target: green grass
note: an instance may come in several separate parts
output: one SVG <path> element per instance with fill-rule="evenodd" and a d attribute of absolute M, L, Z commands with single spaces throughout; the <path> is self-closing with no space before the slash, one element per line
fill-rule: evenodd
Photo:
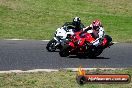
<path fill-rule="evenodd" d="M 82 85 L 77 84 L 76 79 L 75 80 L 76 76 L 77 73 L 75 72 L 68 71 L 62 70 L 64 71 L 54 72 L 45 72 L 29 73 L 16 73 L 0 74 L 0 88 L 131 88 L 132 86 L 132 82 L 131 82 L 128 84 L 87 84 L 80 86 Z M 110 74 L 130 74 L 132 77 L 132 69 L 125 69 L 123 70 L 99 70 L 95 71 L 97 70 L 88 71 L 88 73 L 94 72 L 94 73 L 96 72 L 101 74 L 103 73 L 108 74 L 112 73 Z"/>
<path fill-rule="evenodd" d="M 121 42 L 132 42 L 132 0 L 0 0 L 0 39 L 18 38 L 27 39 L 51 39 L 53 36 L 54 31 L 55 33 L 56 28 L 60 27 L 64 22 L 68 21 L 72 21 L 72 18 L 76 16 L 80 16 L 82 20 L 82 21 L 85 25 L 89 25 L 94 19 L 100 19 L 102 22 L 106 31 L 106 33 L 112 36 L 114 41 Z"/>

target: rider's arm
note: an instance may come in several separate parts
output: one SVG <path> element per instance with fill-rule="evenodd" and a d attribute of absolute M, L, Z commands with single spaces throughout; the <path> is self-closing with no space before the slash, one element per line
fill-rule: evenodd
<path fill-rule="evenodd" d="M 82 31 L 87 32 L 92 29 L 92 27 L 88 26 L 82 29 L 84 30 Z"/>
<path fill-rule="evenodd" d="M 73 23 L 71 22 L 66 22 L 63 26 L 73 25 Z"/>
<path fill-rule="evenodd" d="M 80 25 L 81 29 L 85 28 L 84 24 L 81 23 Z"/>
<path fill-rule="evenodd" d="M 104 32 L 104 28 L 102 27 L 100 27 L 99 31 L 98 35 L 99 33 L 99 38 L 103 38 L 105 34 Z"/>
<path fill-rule="evenodd" d="M 74 27 L 73 22 L 67 22 L 61 27 L 65 27 L 65 26 L 69 29 L 75 29 L 75 25 Z"/>
<path fill-rule="evenodd" d="M 92 29 L 92 23 L 91 25 L 84 28 L 83 27 L 83 31 L 87 32 L 87 31 Z"/>
<path fill-rule="evenodd" d="M 104 32 L 104 28 L 102 27 L 100 27 L 98 35 L 100 36 L 93 42 L 93 45 L 99 45 L 102 41 L 105 34 Z"/>

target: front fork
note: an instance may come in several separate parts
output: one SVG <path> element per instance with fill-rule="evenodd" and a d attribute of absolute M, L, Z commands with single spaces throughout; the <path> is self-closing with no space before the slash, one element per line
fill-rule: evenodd
<path fill-rule="evenodd" d="M 57 47 L 60 43 L 59 39 L 56 37 L 54 37 L 54 41 L 55 39 L 56 41 L 55 47 Z"/>
<path fill-rule="evenodd" d="M 109 35 L 105 35 L 102 45 L 103 46 L 105 46 L 105 48 L 109 47 L 110 49 L 110 45 L 111 47 L 114 43 L 113 44 L 112 39 Z"/>

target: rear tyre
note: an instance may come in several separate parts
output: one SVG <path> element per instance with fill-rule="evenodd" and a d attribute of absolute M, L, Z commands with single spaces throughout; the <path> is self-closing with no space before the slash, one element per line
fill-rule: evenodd
<path fill-rule="evenodd" d="M 51 40 L 50 40 L 46 47 L 46 49 L 50 52 L 54 52 L 56 49 L 55 44 L 56 46 L 56 41 L 57 40 L 53 39 Z"/>
<path fill-rule="evenodd" d="M 60 56 L 62 57 L 66 57 L 70 55 L 70 51 L 69 53 L 70 49 L 70 46 L 68 45 L 64 45 L 61 49 L 59 53 Z"/>

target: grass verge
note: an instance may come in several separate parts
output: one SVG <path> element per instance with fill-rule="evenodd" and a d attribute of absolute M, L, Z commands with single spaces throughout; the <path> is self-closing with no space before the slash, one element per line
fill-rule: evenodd
<path fill-rule="evenodd" d="M 38 39 L 42 40 L 43 39 L 51 39 L 53 36 L 54 31 L 55 33 L 56 28 L 60 27 L 64 22 L 68 21 L 72 21 L 72 18 L 76 16 L 80 16 L 82 20 L 82 21 L 85 25 L 89 25 L 94 19 L 100 19 L 102 22 L 106 30 L 106 33 L 112 36 L 114 41 L 121 42 L 132 42 L 132 29 L 131 31 L 132 25 L 131 26 L 132 20 L 132 0 L 65 0 L 36 0 L 0 0 L 0 39 L 20 38 L 23 39 Z"/>
<path fill-rule="evenodd" d="M 131 82 L 128 84 L 86 84 L 82 86 L 80 86 L 80 85 L 76 83 L 75 76 L 76 78 L 76 72 L 73 72 L 69 70 L 60 70 L 62 71 L 54 72 L 45 72 L 29 73 L 12 73 L 4 74 L 0 74 L 0 87 L 3 88 L 131 88 L 132 86 L 132 82 Z M 97 73 L 104 74 L 102 73 L 109 74 L 130 74 L 132 77 L 132 68 L 127 68 L 129 69 L 117 70 L 101 70 L 99 69 L 95 70 L 91 70 L 87 72 L 89 73 Z"/>

